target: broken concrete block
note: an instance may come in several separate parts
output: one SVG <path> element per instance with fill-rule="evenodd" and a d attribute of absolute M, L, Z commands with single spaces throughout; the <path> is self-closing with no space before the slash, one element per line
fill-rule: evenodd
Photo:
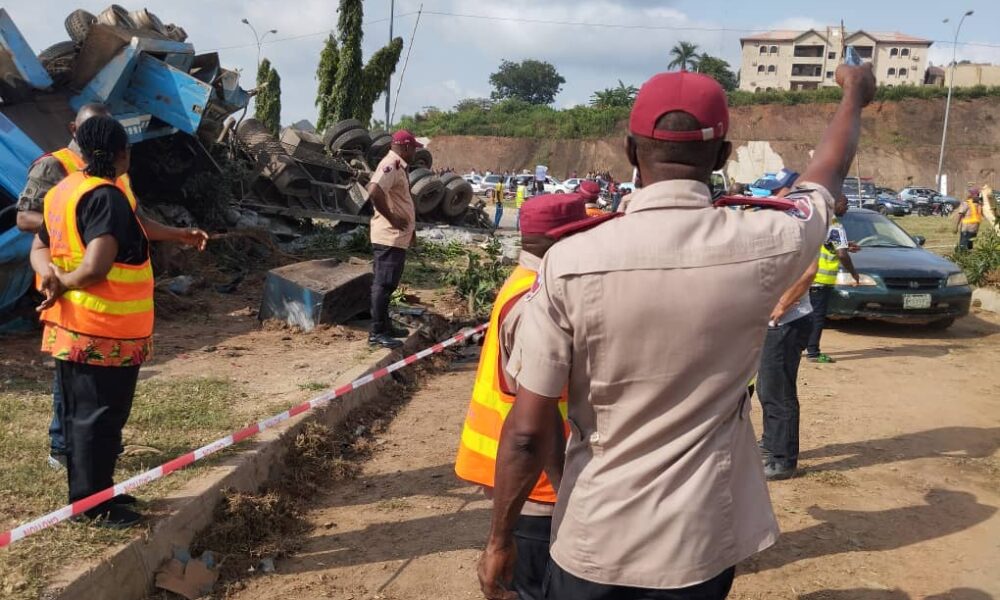
<path fill-rule="evenodd" d="M 369 311 L 373 276 L 371 266 L 367 264 L 360 265 L 333 259 L 324 259 L 293 264 L 271 270 L 267 276 L 259 316 L 259 320 L 278 319 L 308 331 L 320 324 L 341 324 Z"/>

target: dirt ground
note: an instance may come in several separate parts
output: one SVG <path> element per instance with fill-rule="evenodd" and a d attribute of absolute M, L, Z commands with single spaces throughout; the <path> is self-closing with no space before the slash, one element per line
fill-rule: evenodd
<path fill-rule="evenodd" d="M 772 500 L 784 533 L 776 546 L 741 564 L 731 597 L 737 600 L 791 599 L 808 600 L 986 600 L 1000 596 L 997 557 L 1000 550 L 1000 382 L 994 378 L 1000 355 L 1000 317 L 977 311 L 946 332 L 871 324 L 843 324 L 825 334 L 824 349 L 839 361 L 830 365 L 804 364 L 800 379 L 802 410 L 802 477 L 771 485 Z M 337 483 L 318 493 L 306 518 L 312 527 L 295 555 L 278 562 L 275 574 L 245 579 L 229 597 L 233 600 L 479 598 L 474 567 L 488 527 L 489 504 L 475 488 L 457 481 L 452 472 L 452 462 L 475 371 L 475 355 L 428 381 L 393 421 L 381 450 L 365 464 L 359 479 Z M 755 426 L 760 429 L 760 411 L 754 407 Z"/>

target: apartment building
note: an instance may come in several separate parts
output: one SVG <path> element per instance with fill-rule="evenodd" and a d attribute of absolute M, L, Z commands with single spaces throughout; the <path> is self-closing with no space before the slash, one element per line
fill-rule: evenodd
<path fill-rule="evenodd" d="M 864 61 L 873 63 L 877 82 L 881 85 L 920 85 L 924 82 L 928 50 L 932 41 L 897 33 L 871 32 L 860 30 L 842 36 L 840 28 L 828 27 L 823 30 L 810 29 L 806 31 L 784 30 L 772 31 L 741 38 L 742 55 L 740 74 L 740 90 L 756 92 L 770 90 L 803 90 L 836 85 L 834 75 L 837 66 L 843 62 L 843 47 L 852 45 Z"/>

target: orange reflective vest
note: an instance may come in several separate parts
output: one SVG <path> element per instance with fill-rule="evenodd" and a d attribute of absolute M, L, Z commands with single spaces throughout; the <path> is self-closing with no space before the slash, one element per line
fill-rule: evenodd
<path fill-rule="evenodd" d="M 595 217 L 602 216 L 607 213 L 595 205 L 587 204 L 585 207 L 586 215 L 589 217 Z"/>
<path fill-rule="evenodd" d="M 515 396 L 504 391 L 501 385 L 501 363 L 499 330 L 502 318 L 513 304 L 529 291 L 537 276 L 537 272 L 518 266 L 503 285 L 495 301 L 484 341 L 471 400 L 463 429 L 455 467 L 456 474 L 463 479 L 483 486 L 494 487 L 497 453 L 500 435 L 504 420 L 513 406 Z M 556 492 L 544 472 L 528 497 L 537 502 L 552 503 L 556 502 Z M 565 424 L 567 406 L 565 391 L 558 405 Z"/>
<path fill-rule="evenodd" d="M 58 160 L 63 168 L 67 176 L 73 173 L 83 170 L 86 164 L 81 157 L 67 147 L 53 152 L 49 155 Z M 132 190 L 130 179 L 128 174 L 122 174 L 115 182 L 116 186 L 124 193 L 134 211 L 137 206 L 137 201 Z"/>
<path fill-rule="evenodd" d="M 973 225 L 981 223 L 982 217 L 978 204 L 971 199 L 967 199 L 966 202 L 968 207 L 968 211 L 961 221 L 961 224 L 966 225 Z"/>
<path fill-rule="evenodd" d="M 140 266 L 115 262 L 104 281 L 81 290 L 70 290 L 58 299 L 54 306 L 42 312 L 41 319 L 73 332 L 113 339 L 137 339 L 151 336 L 153 329 L 153 304 L 154 282 L 151 264 L 148 256 Z M 52 262 L 67 272 L 72 272 L 82 264 L 86 247 L 80 235 L 77 220 L 77 206 L 84 195 L 101 186 L 114 184 L 106 179 L 88 176 L 81 171 L 75 171 L 50 190 L 44 198 L 44 222 L 49 235 L 49 246 Z"/>

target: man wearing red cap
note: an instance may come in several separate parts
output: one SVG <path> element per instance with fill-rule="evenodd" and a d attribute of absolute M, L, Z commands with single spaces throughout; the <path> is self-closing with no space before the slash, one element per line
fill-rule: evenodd
<path fill-rule="evenodd" d="M 558 238 L 567 234 L 576 227 L 585 227 L 597 221 L 587 219 L 582 200 L 573 194 L 557 194 L 543 196 L 525 204 L 521 219 L 521 250 L 516 268 L 503 285 L 495 300 L 481 355 L 475 383 L 457 455 L 455 471 L 460 478 L 482 486 L 491 495 L 494 482 L 497 445 L 504 419 L 510 410 L 516 387 L 504 371 L 518 326 L 520 301 L 534 285 L 542 257 Z M 556 497 L 555 489 L 544 473 L 536 482 L 515 524 L 514 538 L 517 548 L 517 561 L 513 574 L 513 586 L 521 600 L 541 600 L 542 581 L 547 567 L 552 511 Z M 565 414 L 565 395 L 559 401 L 557 422 L 566 426 L 560 414 Z M 562 460 L 561 448 L 557 448 L 550 462 L 558 465 Z"/>
<path fill-rule="evenodd" d="M 584 201 L 586 210 L 588 216 L 600 216 L 606 213 L 599 207 L 598 202 L 600 195 L 600 187 L 597 182 L 589 180 L 584 180 L 577 188 L 577 195 Z"/>
<path fill-rule="evenodd" d="M 373 263 L 374 278 L 372 288 L 371 312 L 372 321 L 369 344 L 395 349 L 403 344 L 399 337 L 405 337 L 409 332 L 393 325 L 389 316 L 390 298 L 398 286 L 405 265 L 406 251 L 413 242 L 415 229 L 415 209 L 410 193 L 407 166 L 413 159 L 416 149 L 423 147 L 410 132 L 401 129 L 393 135 L 390 150 L 374 171 L 367 191 L 375 211 L 369 227 L 374 258 Z"/>
<path fill-rule="evenodd" d="M 844 97 L 798 186 L 786 196 L 795 206 L 790 210 L 736 211 L 712 207 L 711 172 L 724 166 L 732 148 L 725 138 L 729 122 L 726 95 L 714 79 L 692 72 L 657 74 L 642 87 L 632 110 L 626 150 L 642 187 L 633 194 L 624 216 L 560 242 L 544 256 L 535 287 L 522 303 L 519 328 L 506 370 L 519 386 L 499 442 L 491 531 L 478 571 L 486 598 L 514 599 L 506 581 L 515 557 L 512 530 L 525 499 L 559 443 L 553 408 L 563 389 L 568 389 L 569 438 L 555 506 L 546 599 L 725 599 L 733 581 L 735 564 L 774 543 L 778 533 L 748 412 L 747 382 L 756 370 L 768 318 L 781 293 L 813 263 L 826 232 L 832 206 L 856 152 L 862 108 L 874 98 L 875 80 L 870 65 L 860 67 L 842 66 L 836 72 Z"/>

